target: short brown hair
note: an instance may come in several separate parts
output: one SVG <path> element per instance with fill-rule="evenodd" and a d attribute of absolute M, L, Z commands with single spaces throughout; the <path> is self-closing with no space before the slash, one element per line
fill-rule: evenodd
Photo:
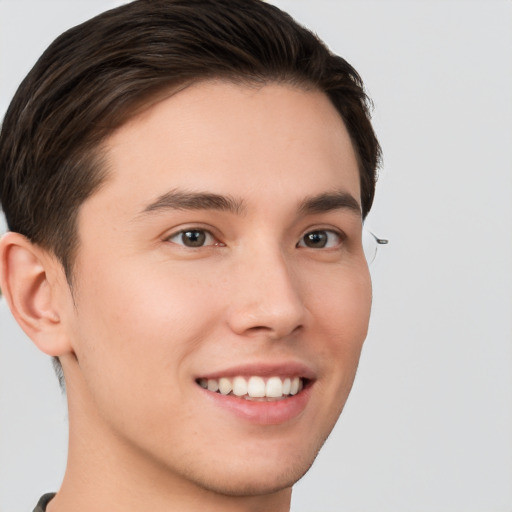
<path fill-rule="evenodd" d="M 259 0 L 138 0 L 102 14 L 64 33 L 50 45 L 21 84 L 5 116 L 0 135 L 0 195 L 9 230 L 23 234 L 34 243 L 52 251 L 62 263 L 71 283 L 73 258 L 78 245 L 76 218 L 81 204 L 99 187 L 106 175 L 105 167 L 101 165 L 101 142 L 154 97 L 197 81 L 217 78 L 252 83 L 282 82 L 322 91 L 329 97 L 344 121 L 352 140 L 359 161 L 363 218 L 369 212 L 373 201 L 380 148 L 370 122 L 369 101 L 358 73 L 342 58 L 331 53 L 317 37 L 276 7 Z"/>

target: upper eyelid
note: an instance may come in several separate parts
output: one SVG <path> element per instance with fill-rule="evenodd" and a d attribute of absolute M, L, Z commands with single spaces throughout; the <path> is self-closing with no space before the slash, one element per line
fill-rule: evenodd
<path fill-rule="evenodd" d="M 205 227 L 204 225 L 190 224 L 183 227 L 178 227 L 166 230 L 166 232 L 161 237 L 165 239 L 171 238 L 181 233 L 189 231 L 203 231 L 211 234 L 215 238 L 219 238 L 215 233 L 216 230 L 211 226 Z"/>
<path fill-rule="evenodd" d="M 309 229 L 303 232 L 303 233 L 300 237 L 298 243 L 297 241 L 297 245 L 303 240 L 305 236 L 311 233 L 322 232 L 327 232 L 332 233 L 338 237 L 339 237 L 341 242 L 343 242 L 346 237 L 346 234 L 341 230 L 333 228 L 312 228 L 314 229 Z"/>
<path fill-rule="evenodd" d="M 183 228 L 173 231 L 168 235 L 164 236 L 164 241 L 169 241 L 173 238 L 177 237 L 179 235 L 189 231 L 201 231 L 207 233 L 213 239 L 214 243 L 203 246 L 199 246 L 195 248 L 206 247 L 211 246 L 215 243 L 219 242 L 219 238 L 209 229 L 202 227 L 192 226 Z M 178 245 L 183 245 L 181 244 L 175 244 Z"/>
<path fill-rule="evenodd" d="M 300 238 L 304 237 L 306 234 L 311 233 L 322 231 L 329 232 L 331 232 L 339 236 L 343 239 L 347 237 L 346 233 L 343 229 L 331 226 L 320 226 L 318 227 L 315 226 L 308 228 L 302 232 Z"/>

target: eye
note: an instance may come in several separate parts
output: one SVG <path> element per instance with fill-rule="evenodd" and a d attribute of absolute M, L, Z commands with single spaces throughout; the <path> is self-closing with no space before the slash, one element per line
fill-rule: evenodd
<path fill-rule="evenodd" d="M 338 246 L 342 243 L 342 238 L 341 234 L 331 230 L 315 230 L 307 233 L 301 238 L 296 247 L 305 247 L 317 249 L 333 248 Z"/>
<path fill-rule="evenodd" d="M 172 235 L 167 240 L 171 242 L 183 246 L 192 248 L 216 245 L 220 245 L 212 234 L 206 230 L 202 229 L 186 229 Z"/>

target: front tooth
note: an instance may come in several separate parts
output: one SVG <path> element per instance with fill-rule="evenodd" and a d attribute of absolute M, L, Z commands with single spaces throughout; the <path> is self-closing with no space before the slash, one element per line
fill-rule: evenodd
<path fill-rule="evenodd" d="M 279 377 L 272 377 L 268 379 L 266 387 L 266 397 L 281 397 L 283 394 L 283 383 Z"/>
<path fill-rule="evenodd" d="M 219 387 L 219 384 L 217 380 L 215 379 L 208 379 L 207 385 L 207 389 L 210 391 L 214 392 L 218 391 Z"/>
<path fill-rule="evenodd" d="M 226 395 L 230 393 L 232 391 L 233 387 L 230 379 L 226 378 L 220 378 L 219 383 L 219 390 L 221 394 Z"/>
<path fill-rule="evenodd" d="M 233 394 L 237 396 L 243 396 L 247 394 L 248 389 L 247 382 L 245 378 L 238 376 L 240 377 L 235 377 L 233 381 Z"/>
<path fill-rule="evenodd" d="M 283 395 L 288 395 L 290 394 L 291 384 L 291 379 L 289 378 L 285 378 L 283 382 L 283 389 L 282 391 Z"/>
<path fill-rule="evenodd" d="M 296 395 L 298 393 L 300 384 L 300 380 L 299 377 L 294 377 L 291 382 L 290 394 L 292 395 Z"/>
<path fill-rule="evenodd" d="M 265 395 L 266 389 L 264 380 L 260 377 L 253 376 L 249 379 L 247 387 L 247 392 L 250 397 L 264 397 Z"/>

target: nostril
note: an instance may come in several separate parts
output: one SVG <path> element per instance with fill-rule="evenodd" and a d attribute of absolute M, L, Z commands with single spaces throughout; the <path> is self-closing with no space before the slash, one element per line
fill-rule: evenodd
<path fill-rule="evenodd" d="M 269 327 L 265 326 L 253 326 L 248 329 L 248 332 L 256 332 L 256 333 L 269 331 L 273 330 Z"/>
<path fill-rule="evenodd" d="M 269 326 L 265 326 L 255 326 L 251 327 L 246 330 L 246 334 L 257 336 L 266 336 L 271 339 L 275 340 L 288 337 L 296 333 L 302 329 L 302 325 L 298 325 L 290 329 L 284 328 L 274 328 Z"/>

